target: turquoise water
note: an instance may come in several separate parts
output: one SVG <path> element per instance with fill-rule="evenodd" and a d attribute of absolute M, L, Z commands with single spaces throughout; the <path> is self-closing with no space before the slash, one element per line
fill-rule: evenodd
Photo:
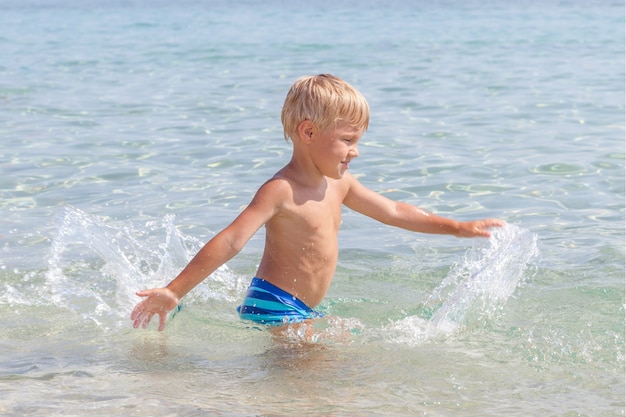
<path fill-rule="evenodd" d="M 316 2 L 185 2 L 3 1 L 0 7 L 0 415 L 23 416 L 255 416 L 624 416 L 624 325 L 625 321 L 624 180 L 624 3 L 612 1 L 569 1 Z M 416 234 L 389 228 L 346 210 L 340 235 L 340 260 L 333 285 L 320 308 L 331 318 L 318 324 L 314 343 L 305 343 L 296 332 L 284 343 L 239 321 L 235 311 L 262 253 L 263 233 L 256 235 L 240 255 L 191 293 L 164 333 L 133 330 L 128 318 L 138 289 L 167 283 L 205 241 L 227 224 L 249 201 L 256 188 L 290 158 L 291 147 L 282 138 L 280 107 L 291 82 L 301 75 L 325 72 L 336 74 L 359 88 L 370 101 L 372 120 L 351 170 L 365 185 L 381 193 L 457 219 L 501 217 L 510 224 L 488 241 Z"/>

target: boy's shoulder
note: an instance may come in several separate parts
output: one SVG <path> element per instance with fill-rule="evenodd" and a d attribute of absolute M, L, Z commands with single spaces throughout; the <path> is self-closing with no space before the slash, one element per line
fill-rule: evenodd
<path fill-rule="evenodd" d="M 278 175 L 274 175 L 274 176 L 266 180 L 259 188 L 258 193 L 280 193 L 288 191 L 292 188 L 289 179 Z"/>
<path fill-rule="evenodd" d="M 288 199 L 293 199 L 293 188 L 292 181 L 288 178 L 280 174 L 279 172 L 264 182 L 257 191 L 254 199 L 262 199 L 267 201 L 272 200 L 276 202 L 282 201 Z"/>

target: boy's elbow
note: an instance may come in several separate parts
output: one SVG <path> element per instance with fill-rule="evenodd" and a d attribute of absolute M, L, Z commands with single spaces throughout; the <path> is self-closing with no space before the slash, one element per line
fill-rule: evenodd
<path fill-rule="evenodd" d="M 238 254 L 246 243 L 236 235 L 231 233 L 227 230 L 223 230 L 211 240 L 208 250 L 213 254 L 220 253 L 223 259 L 227 260 Z"/>
<path fill-rule="evenodd" d="M 225 244 L 227 250 L 231 257 L 239 253 L 243 248 L 249 239 L 237 233 L 232 233 L 225 236 L 225 240 L 224 244 Z"/>

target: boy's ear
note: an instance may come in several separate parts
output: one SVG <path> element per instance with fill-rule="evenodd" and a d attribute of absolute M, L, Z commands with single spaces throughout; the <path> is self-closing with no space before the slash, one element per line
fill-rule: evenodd
<path fill-rule="evenodd" d="M 303 143 L 308 144 L 312 142 L 313 135 L 315 130 L 315 125 L 308 119 L 301 122 L 298 126 L 298 134 L 300 139 Z"/>

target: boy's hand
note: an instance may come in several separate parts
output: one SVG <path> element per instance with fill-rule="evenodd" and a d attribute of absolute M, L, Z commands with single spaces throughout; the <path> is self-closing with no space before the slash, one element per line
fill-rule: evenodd
<path fill-rule="evenodd" d="M 459 231 L 456 237 L 484 237 L 489 238 L 491 235 L 488 229 L 494 227 L 501 227 L 507 224 L 503 221 L 498 219 L 483 219 L 485 220 L 480 220 L 465 222 L 459 222 Z"/>
<path fill-rule="evenodd" d="M 131 314 L 131 320 L 133 320 L 133 328 L 141 327 L 146 328 L 150 321 L 153 315 L 157 314 L 159 317 L 159 325 L 158 330 L 161 331 L 165 328 L 167 313 L 173 309 L 178 305 L 179 301 L 178 297 L 170 290 L 166 288 L 153 289 L 141 291 L 136 293 L 139 297 L 148 297 L 135 306 Z"/>

